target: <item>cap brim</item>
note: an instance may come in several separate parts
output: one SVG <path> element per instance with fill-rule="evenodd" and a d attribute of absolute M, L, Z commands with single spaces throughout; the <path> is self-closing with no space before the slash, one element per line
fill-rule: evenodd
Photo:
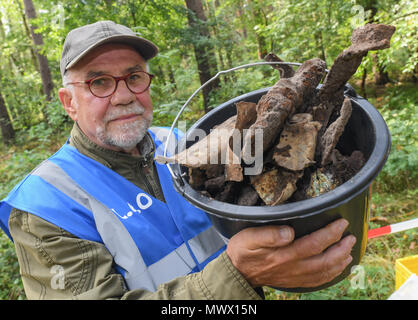
<path fill-rule="evenodd" d="M 146 61 L 154 57 L 158 54 L 158 47 L 151 42 L 143 38 L 137 36 L 121 35 L 115 35 L 102 40 L 97 42 L 89 47 L 72 60 L 66 67 L 65 70 L 66 70 L 72 67 L 77 63 L 91 51 L 101 45 L 108 43 L 120 43 L 129 45 L 136 49 L 139 53 Z"/>

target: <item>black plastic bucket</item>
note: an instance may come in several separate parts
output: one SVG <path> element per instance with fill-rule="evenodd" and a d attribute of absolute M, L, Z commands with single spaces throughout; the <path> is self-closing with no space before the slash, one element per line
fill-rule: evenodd
<path fill-rule="evenodd" d="M 384 120 L 378 111 L 365 99 L 357 95 L 350 86 L 345 93 L 352 100 L 352 114 L 340 139 L 337 148 L 344 154 L 349 154 L 356 149 L 362 151 L 367 160 L 365 164 L 359 172 L 348 181 L 331 191 L 311 199 L 274 206 L 241 206 L 222 202 L 212 199 L 201 194 L 190 186 L 185 178 L 188 169 L 177 164 L 171 166 L 173 172 L 178 178 L 174 180 L 174 185 L 177 191 L 186 199 L 195 206 L 207 212 L 215 227 L 224 237 L 228 238 L 245 228 L 266 225 L 289 225 L 294 228 L 296 238 L 310 233 L 341 217 L 347 219 L 350 223 L 345 235 L 352 234 L 356 237 L 357 241 L 352 251 L 353 260 L 343 273 L 331 282 L 316 288 L 281 288 L 281 290 L 297 292 L 308 292 L 325 288 L 340 281 L 349 275 L 353 266 L 358 265 L 365 251 L 367 241 L 370 201 L 370 186 L 384 165 L 389 154 L 391 144 L 390 133 Z M 186 135 L 193 134 L 193 130 L 202 129 L 209 133 L 210 129 L 236 114 L 235 103 L 241 101 L 257 102 L 270 88 L 266 88 L 242 95 L 222 104 L 201 118 L 188 130 Z M 192 145 L 194 141 L 186 141 L 186 147 Z"/>

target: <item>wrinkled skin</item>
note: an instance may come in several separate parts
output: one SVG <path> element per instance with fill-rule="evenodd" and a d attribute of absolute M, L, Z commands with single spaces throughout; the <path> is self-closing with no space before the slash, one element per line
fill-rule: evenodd
<path fill-rule="evenodd" d="M 226 252 L 234 265 L 252 286 L 256 287 L 265 285 L 282 288 L 311 287 L 316 287 L 329 282 L 341 273 L 349 264 L 352 260 L 350 253 L 355 242 L 355 237 L 350 235 L 341 239 L 342 235 L 348 224 L 345 219 L 340 219 L 317 231 L 298 239 L 294 240 L 294 232 L 292 228 L 287 226 L 267 226 L 245 229 L 233 236 L 229 241 Z"/>

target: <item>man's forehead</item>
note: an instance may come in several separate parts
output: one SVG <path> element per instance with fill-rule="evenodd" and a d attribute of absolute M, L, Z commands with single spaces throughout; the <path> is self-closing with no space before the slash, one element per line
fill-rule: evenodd
<path fill-rule="evenodd" d="M 145 71 L 146 67 L 146 62 L 138 52 L 133 48 L 124 44 L 112 43 L 100 46 L 94 49 L 72 68 L 75 71 L 80 71 L 86 75 L 112 73 L 116 68 L 119 72 L 126 73 L 142 70 Z"/>

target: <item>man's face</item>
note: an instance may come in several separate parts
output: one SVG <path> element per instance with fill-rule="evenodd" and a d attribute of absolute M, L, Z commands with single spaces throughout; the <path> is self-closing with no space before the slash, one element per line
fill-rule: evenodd
<path fill-rule="evenodd" d="M 98 98 L 91 93 L 87 84 L 75 84 L 70 88 L 62 88 L 59 93 L 60 99 L 70 117 L 77 122 L 82 131 L 95 143 L 106 148 L 119 151 L 123 150 L 130 152 L 141 141 L 152 121 L 152 103 L 149 90 L 139 94 L 132 93 L 127 87 L 125 81 L 119 81 L 117 88 L 113 95 L 105 98 Z M 69 81 L 73 82 L 89 80 L 94 77 L 105 74 L 120 77 L 135 71 L 146 71 L 146 63 L 139 53 L 129 46 L 118 44 L 106 44 L 95 49 L 70 69 L 70 77 Z"/>

